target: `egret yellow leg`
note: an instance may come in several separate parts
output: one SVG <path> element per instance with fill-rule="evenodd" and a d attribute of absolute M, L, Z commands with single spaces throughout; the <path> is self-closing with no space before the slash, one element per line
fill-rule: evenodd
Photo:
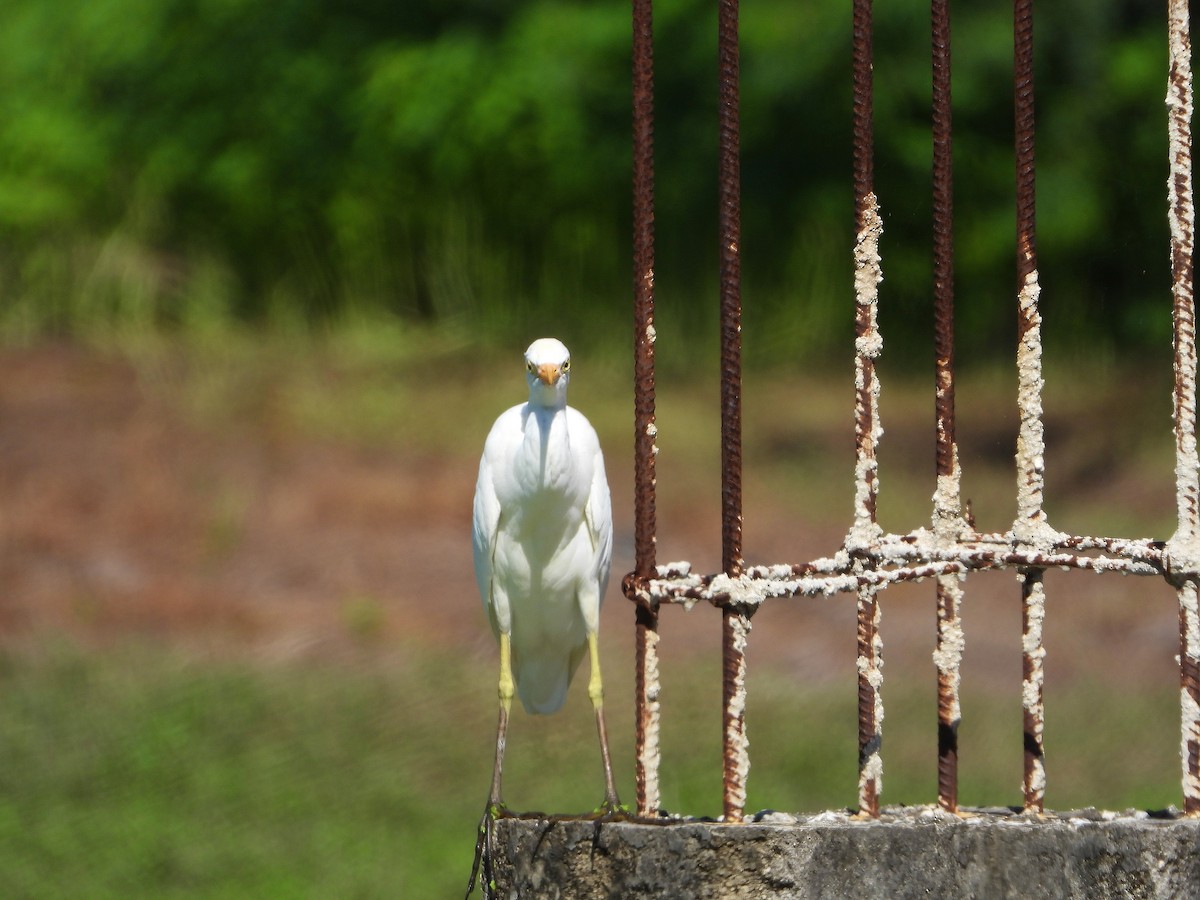
<path fill-rule="evenodd" d="M 593 707 L 598 708 L 602 706 L 603 700 L 603 686 L 599 659 L 597 634 L 593 633 L 588 635 L 588 642 L 590 661 L 590 677 L 588 691 Z"/>
<path fill-rule="evenodd" d="M 499 715 L 497 730 L 496 747 L 492 786 L 489 801 L 489 808 L 496 812 L 502 807 L 501 790 L 502 767 L 505 749 L 508 718 L 515 689 L 515 682 L 512 674 L 511 657 L 511 643 L 509 634 L 501 632 L 499 636 L 500 648 L 500 674 L 498 683 Z"/>
<path fill-rule="evenodd" d="M 498 682 L 499 714 L 497 729 L 494 769 L 488 804 L 480 823 L 473 862 L 466 893 L 468 899 L 472 893 L 482 864 L 483 889 L 485 897 L 491 896 L 490 884 L 493 876 L 492 872 L 494 819 L 504 812 L 501 791 L 502 768 L 505 749 L 508 717 L 515 690 L 511 661 L 511 642 L 509 634 L 501 632 L 499 636 L 500 648 L 500 674 Z"/>
<path fill-rule="evenodd" d="M 605 795 L 604 806 L 608 812 L 617 812 L 621 806 L 614 782 L 605 721 L 603 713 L 603 686 L 599 658 L 597 635 L 591 632 L 588 636 L 588 642 L 591 670 L 588 692 L 595 712 L 605 778 Z"/>
<path fill-rule="evenodd" d="M 501 632 L 499 636 L 500 648 L 500 673 L 498 687 L 499 700 L 507 713 L 511 708 L 511 704 L 515 691 L 515 681 L 512 673 L 511 656 L 511 639 L 509 634 Z"/>

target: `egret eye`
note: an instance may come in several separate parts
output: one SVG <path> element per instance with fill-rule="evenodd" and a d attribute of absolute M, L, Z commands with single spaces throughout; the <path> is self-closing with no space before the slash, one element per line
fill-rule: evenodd
<path fill-rule="evenodd" d="M 535 364 L 531 361 L 527 360 L 527 371 L 531 374 L 535 374 Z"/>
<path fill-rule="evenodd" d="M 564 373 L 569 371 L 571 364 L 569 358 L 563 362 L 562 366 L 562 370 Z"/>

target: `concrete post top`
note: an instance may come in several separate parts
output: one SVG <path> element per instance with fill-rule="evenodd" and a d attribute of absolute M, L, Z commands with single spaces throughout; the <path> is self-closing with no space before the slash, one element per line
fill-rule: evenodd
<path fill-rule="evenodd" d="M 1179 897 L 1200 896 L 1200 819 L 1183 817 L 1171 809 L 1159 813 L 1082 810 L 1036 817 L 1006 808 L 965 810 L 957 816 L 932 807 L 886 808 L 879 819 L 860 819 L 845 811 L 798 816 L 765 811 L 738 825 L 696 820 L 664 820 L 665 824 L 545 819 L 502 819 L 496 823 L 495 876 L 498 897 L 574 898 L 578 897 L 801 898 L 870 897 Z"/>

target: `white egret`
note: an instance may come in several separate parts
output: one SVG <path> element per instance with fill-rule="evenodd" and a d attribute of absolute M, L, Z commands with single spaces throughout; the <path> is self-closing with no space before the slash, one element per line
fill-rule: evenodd
<path fill-rule="evenodd" d="M 499 717 L 489 816 L 502 810 L 501 775 L 509 712 L 515 689 L 528 713 L 550 714 L 561 708 L 570 682 L 586 650 L 590 653 L 591 671 L 588 691 L 595 713 L 605 778 L 605 811 L 619 811 L 603 716 L 603 690 L 597 643 L 600 609 L 610 573 L 612 542 L 611 502 L 598 436 L 584 415 L 565 403 L 571 368 L 569 350 L 555 338 L 535 340 L 524 354 L 529 400 L 500 414 L 485 441 L 474 499 L 473 530 L 474 566 L 481 597 L 500 648 Z"/>

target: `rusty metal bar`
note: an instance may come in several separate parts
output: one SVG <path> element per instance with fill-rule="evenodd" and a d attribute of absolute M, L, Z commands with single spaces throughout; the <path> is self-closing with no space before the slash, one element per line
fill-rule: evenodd
<path fill-rule="evenodd" d="M 877 320 L 878 283 L 882 280 L 879 251 L 882 223 L 873 186 L 873 94 L 872 5 L 870 0 L 855 0 L 853 11 L 853 84 L 855 209 L 856 215 L 855 274 L 856 313 L 855 318 L 855 435 L 856 453 L 854 522 L 845 543 L 860 570 L 874 569 L 873 548 L 882 534 L 876 520 L 878 488 L 877 443 L 882 434 L 878 408 L 879 388 L 874 362 L 883 348 Z M 881 638 L 878 631 L 879 611 L 875 585 L 865 584 L 858 589 L 857 622 L 857 662 L 859 738 L 859 811 L 872 817 L 879 815 L 879 796 L 882 784 L 881 729 L 883 714 L 881 688 Z"/>
<path fill-rule="evenodd" d="M 741 352 L 740 178 L 738 0 L 721 0 L 719 10 L 719 167 L 718 171 L 720 264 L 720 331 L 722 470 L 722 569 L 734 576 L 742 566 Z"/>
<path fill-rule="evenodd" d="M 1025 547 L 1045 546 L 1052 532 L 1044 514 L 1044 427 L 1042 413 L 1042 348 L 1036 244 L 1034 79 L 1033 62 L 1033 0 L 1014 0 L 1014 85 L 1017 230 L 1018 318 L 1018 401 L 1020 421 L 1017 445 L 1018 510 L 1012 533 Z M 1041 570 L 1025 569 L 1021 572 L 1023 636 L 1022 641 L 1024 759 L 1024 806 L 1027 811 L 1040 813 L 1044 806 L 1045 776 L 1043 736 L 1044 717 L 1042 624 L 1045 614 L 1045 595 Z"/>
<path fill-rule="evenodd" d="M 1036 244 L 1032 0 L 1014 0 L 1014 110 L 1017 196 L 1018 366 L 1017 517 L 1008 533 L 980 535 L 962 514 L 954 403 L 952 181 L 949 0 L 931 0 L 933 74 L 935 382 L 937 484 L 931 529 L 886 535 L 877 523 L 878 471 L 876 449 L 882 434 L 876 361 L 883 347 L 877 319 L 881 223 L 873 181 L 871 0 L 853 0 L 855 248 L 855 499 L 853 524 L 837 554 L 805 563 L 746 567 L 741 556 L 740 198 L 738 135 L 738 0 L 721 0 L 719 8 L 719 212 L 721 283 L 722 573 L 695 576 L 686 562 L 662 567 L 655 563 L 654 261 L 652 0 L 633 0 L 635 408 L 635 569 L 624 581 L 625 594 L 637 604 L 637 766 L 639 815 L 658 814 L 658 611 L 660 603 L 710 602 L 722 608 L 723 679 L 724 819 L 733 823 L 743 820 L 749 759 L 745 727 L 746 649 L 752 612 L 769 597 L 857 595 L 860 811 L 878 817 L 882 784 L 882 657 L 879 592 L 896 583 L 935 579 L 938 586 L 937 666 L 939 722 L 938 804 L 949 811 L 957 808 L 958 677 L 964 638 L 958 616 L 962 577 L 981 570 L 1015 569 L 1021 586 L 1025 810 L 1035 814 L 1044 811 L 1044 573 L 1048 568 L 1167 577 L 1179 589 L 1182 761 L 1185 812 L 1200 815 L 1200 462 L 1196 438 L 1197 345 L 1193 287 L 1192 88 L 1187 0 L 1170 0 L 1171 67 L 1168 94 L 1171 171 L 1169 182 L 1173 272 L 1178 529 L 1169 542 L 1062 534 L 1051 528 L 1045 516 L 1042 349 Z"/>
<path fill-rule="evenodd" d="M 860 233 L 868 226 L 868 209 L 874 202 L 867 199 L 873 192 L 873 86 L 872 81 L 873 61 L 872 0 L 854 0 L 852 29 L 853 33 L 853 178 L 856 202 L 856 229 Z"/>
<path fill-rule="evenodd" d="M 885 535 L 880 543 L 876 566 L 864 569 L 859 559 L 852 559 L 844 549 L 834 556 L 805 563 L 749 567 L 736 580 L 724 575 L 693 575 L 689 566 L 658 566 L 658 577 L 645 582 L 633 592 L 639 603 L 679 603 L 689 606 L 701 601 L 723 606 L 735 604 L 744 609 L 752 608 L 771 598 L 831 596 L 841 593 L 855 593 L 866 586 L 882 589 L 896 583 L 910 583 L 943 576 L 1004 569 L 1059 569 L 1160 577 L 1166 573 L 1166 554 L 1155 541 L 1110 539 L 1112 547 L 1126 546 L 1124 556 L 1089 556 L 1071 552 L 1050 552 L 1015 550 L 1002 539 L 985 544 L 976 540 L 956 548 L 943 548 L 928 539 L 914 541 L 912 535 Z M 1102 540 L 1066 537 L 1064 543 L 1080 540 Z"/>
<path fill-rule="evenodd" d="M 749 746 L 745 723 L 746 691 L 746 650 L 751 624 L 748 612 L 732 607 L 722 608 L 723 672 L 724 702 L 723 711 L 724 774 L 723 819 L 727 822 L 739 822 L 743 820 L 746 801 L 746 787 L 750 765 Z"/>
<path fill-rule="evenodd" d="M 1042 569 L 1025 569 L 1022 578 L 1022 694 L 1024 759 L 1023 806 L 1026 811 L 1040 813 L 1044 810 L 1045 772 L 1043 733 L 1044 725 L 1043 691 L 1044 685 L 1044 660 L 1043 631 L 1045 612 L 1045 590 Z"/>
<path fill-rule="evenodd" d="M 875 817 L 879 817 L 883 770 L 881 750 L 884 710 L 882 700 L 882 642 L 879 629 L 881 611 L 877 589 L 869 585 L 858 590 L 857 611 L 858 729 L 859 813 Z"/>
<path fill-rule="evenodd" d="M 1044 431 L 1042 415 L 1041 323 L 1036 245 L 1035 124 L 1034 108 L 1032 0 L 1014 0 L 1014 84 L 1017 228 L 1018 332 L 1018 398 L 1020 418 L 1017 452 L 1018 482 L 1018 515 L 1012 531 L 1022 542 L 1034 546 L 1044 543 L 1049 533 L 1043 508 L 1044 484 Z"/>
<path fill-rule="evenodd" d="M 658 657 L 659 634 L 657 613 L 647 606 L 638 606 L 636 613 L 635 640 L 635 695 L 636 699 L 635 722 L 635 778 L 637 814 L 642 817 L 658 816 L 661 806 L 658 776 L 660 758 L 659 724 L 660 720 L 660 687 Z"/>
<path fill-rule="evenodd" d="M 1177 586 L 1179 604 L 1181 703 L 1181 763 L 1185 813 L 1200 816 L 1200 617 L 1197 581 L 1200 576 L 1200 463 L 1197 452 L 1196 433 L 1197 344 L 1194 287 L 1194 230 L 1195 220 L 1191 142 L 1191 120 L 1193 109 L 1193 88 L 1190 55 L 1189 3 L 1185 0 L 1171 0 L 1168 9 L 1169 77 L 1167 94 L 1170 168 L 1168 193 L 1172 267 L 1175 368 L 1174 403 L 1178 525 L 1168 547 L 1173 579 Z"/>
<path fill-rule="evenodd" d="M 655 253 L 653 0 L 632 0 L 632 113 L 634 354 L 635 560 L 634 579 L 645 580 L 655 575 L 656 553 L 655 461 L 656 457 L 654 282 Z M 658 779 L 659 745 L 658 604 L 642 604 L 637 608 L 635 638 L 636 673 L 635 690 L 636 805 L 640 816 L 656 816 L 660 806 Z M 625 591 L 634 599 L 628 583 Z"/>
<path fill-rule="evenodd" d="M 936 646 L 933 656 L 937 674 L 937 761 L 938 804 L 943 809 L 952 813 L 958 809 L 958 732 L 961 719 L 960 687 L 961 681 L 961 664 L 965 643 L 965 636 L 959 615 L 962 592 L 958 574 L 947 574 L 938 576 L 936 596 Z"/>
<path fill-rule="evenodd" d="M 938 540 L 948 546 L 964 535 L 965 525 L 961 512 L 961 483 L 955 429 L 954 336 L 953 178 L 951 78 L 951 44 L 949 0 L 931 0 L 932 55 L 933 217 L 933 278 L 935 344 L 936 490 L 934 495 L 933 530 Z M 962 589 L 956 574 L 938 576 L 936 595 L 936 647 L 933 657 L 937 672 L 938 804 L 947 811 L 957 810 L 958 729 L 961 716 L 959 689 L 964 637 L 959 617 Z"/>
<path fill-rule="evenodd" d="M 735 578 L 742 569 L 741 352 L 741 330 L 739 72 L 739 0 L 720 0 L 718 10 L 719 126 L 718 199 L 719 205 L 721 420 L 722 448 L 722 565 L 724 573 Z M 724 771 L 723 814 L 726 821 L 739 822 L 743 817 L 749 761 L 745 724 L 746 641 L 750 628 L 748 612 L 729 605 L 722 610 Z"/>
<path fill-rule="evenodd" d="M 954 345 L 953 178 L 951 80 L 951 43 L 949 12 L 949 0 L 931 0 L 932 38 L 933 234 L 933 284 L 935 339 L 935 411 L 937 424 L 936 467 L 938 478 L 953 476 L 957 468 L 955 436 Z M 952 490 L 935 498 L 945 508 L 935 508 L 935 513 L 958 517 L 958 496 L 955 484 Z"/>

